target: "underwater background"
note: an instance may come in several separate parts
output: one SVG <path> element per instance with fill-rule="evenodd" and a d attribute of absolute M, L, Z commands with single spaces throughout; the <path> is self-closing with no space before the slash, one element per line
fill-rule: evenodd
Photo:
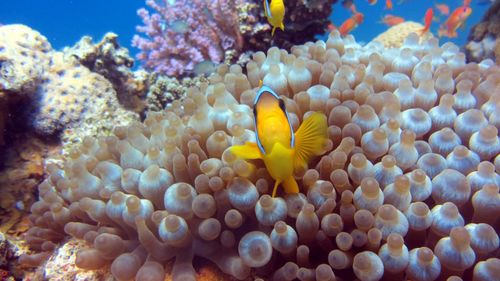
<path fill-rule="evenodd" d="M 1 1 L 0 6 L 0 281 L 198 281 L 315 281 L 435 281 L 500 281 L 500 0 L 153 0 Z"/>
<path fill-rule="evenodd" d="M 140 24 L 141 20 L 137 15 L 137 10 L 145 5 L 142 0 L 133 0 L 125 2 L 117 0 L 101 1 L 97 0 L 79 1 L 59 1 L 55 0 L 39 1 L 1 1 L 0 6 L 0 24 L 21 23 L 29 25 L 43 33 L 49 40 L 55 49 L 74 44 L 83 35 L 88 35 L 94 38 L 100 38 L 107 32 L 111 31 L 119 34 L 121 45 L 129 47 L 135 32 L 135 26 Z M 390 14 L 402 17 L 407 20 L 423 23 L 425 11 L 429 8 L 433 8 L 436 3 L 449 5 L 451 11 L 463 3 L 458 0 L 444 0 L 440 1 L 422 0 L 416 0 L 394 1 L 394 7 L 392 11 L 385 9 L 383 0 L 379 0 L 377 4 L 371 5 L 366 1 L 355 1 L 358 11 L 365 15 L 364 23 L 352 32 L 358 42 L 369 42 L 377 35 L 387 29 L 386 25 L 380 22 L 382 17 L 386 14 Z M 458 45 L 463 45 L 466 41 L 470 27 L 478 23 L 484 13 L 488 9 L 490 2 L 486 1 L 472 1 L 470 6 L 473 10 L 464 27 L 460 29 L 458 38 L 443 38 L 443 40 L 450 41 Z M 329 18 L 334 24 L 339 25 L 351 15 L 339 2 L 334 4 L 333 12 Z M 436 10 L 435 14 L 439 21 L 434 21 L 430 31 L 436 32 L 440 24 L 445 21 L 447 16 L 440 15 Z M 129 48 L 132 54 L 138 53 L 136 48 Z M 317 38 L 325 39 L 329 32 L 325 30 L 325 35 Z"/>

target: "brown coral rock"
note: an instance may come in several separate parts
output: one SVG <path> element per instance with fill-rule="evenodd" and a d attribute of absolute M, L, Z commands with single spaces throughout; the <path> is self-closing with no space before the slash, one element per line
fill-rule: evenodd
<path fill-rule="evenodd" d="M 387 48 L 400 48 L 403 43 L 405 38 L 407 38 L 410 33 L 415 33 L 419 34 L 419 31 L 425 27 L 419 23 L 410 21 L 407 21 L 400 24 L 390 27 L 389 29 L 375 37 L 372 41 L 376 41 L 381 43 Z M 420 43 L 434 36 L 431 32 L 428 32 L 420 37 Z"/>
<path fill-rule="evenodd" d="M 479 23 L 472 27 L 468 37 L 468 41 L 465 47 L 468 60 L 472 61 L 479 62 L 485 59 L 494 59 L 498 65 L 499 64 L 500 58 L 498 49 L 500 49 L 500 43 L 499 39 L 500 35 L 500 2 L 496 0 L 485 13 L 480 23 Z"/>

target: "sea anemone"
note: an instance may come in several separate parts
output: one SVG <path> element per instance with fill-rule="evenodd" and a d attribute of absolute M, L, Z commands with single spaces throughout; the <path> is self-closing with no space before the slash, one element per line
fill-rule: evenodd
<path fill-rule="evenodd" d="M 76 266 L 86 269 L 109 268 L 116 279 L 162 280 L 165 274 L 164 265 L 173 261 L 171 273 L 174 280 L 196 280 L 193 258 L 210 260 L 225 273 L 239 280 L 253 276 L 269 280 L 332 280 L 337 276 L 345 280 L 377 280 L 405 276 L 413 280 L 435 280 L 466 272 L 483 281 L 498 272 L 498 259 L 490 246 L 498 246 L 498 214 L 500 210 L 498 174 L 498 124 L 490 123 L 499 108 L 485 105 L 498 91 L 499 67 L 487 64 L 465 64 L 463 54 L 449 51 L 450 44 L 439 48 L 435 39 L 419 44 L 410 37 L 402 49 L 386 49 L 376 42 L 361 47 L 350 35 L 343 40 L 336 30 L 326 40 L 293 47 L 290 52 L 273 47 L 266 54 L 258 51 L 247 65 L 245 74 L 240 66 L 220 66 L 209 82 L 189 89 L 184 99 L 173 103 L 163 112 L 149 112 L 144 122 L 116 128 L 111 136 L 85 139 L 80 148 L 72 152 L 63 165 L 47 167 L 50 175 L 38 188 L 40 199 L 31 208 L 31 227 L 25 238 L 36 254 L 21 256 L 21 263 L 33 266 L 41 263 L 55 246 L 69 237 L 86 240 L 87 246 L 76 254 Z M 296 175 L 301 193 L 268 196 L 274 183 L 262 162 L 239 160 L 227 149 L 233 145 L 255 140 L 251 105 L 260 80 L 280 94 L 284 101 L 294 129 L 313 111 L 322 112 L 328 119 L 329 150 Z M 461 103 L 460 98 L 475 98 L 475 103 Z M 450 123 L 447 116 L 457 116 Z M 407 64 L 400 59 L 412 58 Z"/>

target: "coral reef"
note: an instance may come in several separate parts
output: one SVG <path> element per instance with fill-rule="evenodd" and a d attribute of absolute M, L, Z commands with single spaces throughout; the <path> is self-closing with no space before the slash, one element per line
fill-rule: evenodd
<path fill-rule="evenodd" d="M 188 88 L 195 86 L 199 87 L 202 83 L 208 81 L 204 76 L 197 76 L 192 78 L 186 77 L 179 79 L 173 77 L 169 77 L 161 75 L 151 75 L 151 82 L 146 97 L 147 111 L 157 111 L 165 109 L 168 105 L 177 100 L 183 99 Z"/>
<path fill-rule="evenodd" d="M 57 250 L 50 258 L 45 266 L 34 272 L 26 273 L 24 280 L 53 280 L 70 281 L 101 280 L 112 281 L 113 279 L 109 271 L 109 268 L 104 268 L 101 270 L 92 271 L 80 269 L 74 265 L 77 252 L 82 249 L 86 249 L 87 247 L 84 241 L 72 239 L 59 248 Z"/>
<path fill-rule="evenodd" d="M 258 8 L 254 17 L 258 19 L 259 26 L 253 27 L 254 31 L 248 33 L 244 33 L 245 45 L 249 49 L 255 51 L 265 51 L 271 46 L 277 46 L 281 48 L 288 49 L 295 45 L 302 44 L 306 42 L 314 40 L 315 36 L 324 34 L 327 29 L 328 24 L 330 24 L 329 16 L 331 15 L 333 5 L 339 0 L 316 1 L 318 0 L 285 0 L 286 11 L 284 21 L 285 31 L 278 31 L 273 38 L 270 31 L 272 27 L 268 24 L 263 12 L 262 1 L 256 1 Z"/>
<path fill-rule="evenodd" d="M 20 255 L 27 252 L 11 241 L 7 238 L 5 234 L 0 231 L 0 277 L 2 281 L 14 281 L 16 277 L 19 279 L 23 277 L 23 273 L 17 268 L 15 268 L 15 264 L 10 261 L 16 259 L 20 256 Z"/>
<path fill-rule="evenodd" d="M 43 180 L 45 176 L 44 169 L 44 164 L 47 158 L 59 154 L 59 146 L 48 144 L 32 133 L 13 133 L 9 133 L 7 146 L 0 154 L 0 233 L 3 233 L 5 240 L 0 243 L 0 276 L 5 278 L 1 280 L 7 280 L 11 281 L 23 278 L 25 268 L 20 267 L 16 261 L 21 254 L 26 252 L 27 249 L 20 239 L 20 236 L 28 230 L 30 226 L 28 215 L 30 207 L 37 199 L 36 188 Z"/>
<path fill-rule="evenodd" d="M 97 131 L 108 131 L 118 123 L 125 124 L 128 120 L 138 119 L 135 114 L 125 111 L 118 102 L 117 96 L 112 84 L 99 74 L 92 72 L 76 60 L 74 56 L 66 56 L 62 53 L 52 50 L 47 40 L 37 32 L 23 25 L 2 25 L 0 29 L 0 33 L 5 35 L 0 37 L 0 54 L 2 62 L 0 66 L 0 89 L 2 96 L 6 96 L 10 105 L 15 97 L 20 97 L 18 115 L 26 116 L 26 121 L 39 134 L 47 136 L 54 135 L 62 132 L 63 141 L 70 142 L 77 141 L 80 135 L 95 135 Z M 0 119 L 4 124 L 5 116 L 1 116 Z"/>
<path fill-rule="evenodd" d="M 18 234 L 26 230 L 17 224 L 23 220 L 22 215 L 28 212 L 32 203 L 36 201 L 35 188 L 43 179 L 44 172 L 43 168 L 44 160 L 53 150 L 51 146 L 45 144 L 33 135 L 27 134 L 20 136 L 16 136 L 12 141 L 17 144 L 2 152 L 0 170 L 0 232 Z M 21 227 L 21 229 L 16 228 Z"/>
<path fill-rule="evenodd" d="M 480 62 L 482 60 L 489 58 L 495 60 L 498 64 L 500 60 L 500 1 L 495 1 L 488 10 L 487 10 L 482 19 L 479 23 L 472 27 L 465 47 L 467 58 L 470 61 Z"/>
<path fill-rule="evenodd" d="M 286 0 L 285 32 L 277 32 L 276 37 L 271 37 L 271 28 L 266 19 L 261 1 L 254 0 L 222 1 L 205 1 L 197 0 L 193 1 L 181 0 L 171 4 L 167 1 L 155 1 L 149 0 L 145 2 L 155 13 L 151 13 L 146 9 L 137 10 L 145 25 L 137 26 L 137 31 L 146 36 L 136 35 L 133 40 L 133 45 L 141 50 L 137 57 L 146 69 L 165 74 L 169 76 L 178 75 L 184 76 L 196 74 L 196 67 L 201 63 L 208 61 L 216 63 L 228 63 L 235 62 L 238 57 L 246 52 L 251 51 L 267 50 L 271 44 L 288 49 L 296 44 L 301 44 L 314 39 L 315 35 L 324 33 L 329 22 L 328 18 L 332 11 L 332 5 L 338 0 L 329 0 L 325 2 L 297 0 Z"/>
<path fill-rule="evenodd" d="M 425 27 L 421 24 L 416 22 L 410 21 L 406 21 L 391 27 L 373 39 L 373 41 L 381 42 L 386 48 L 399 48 L 402 46 L 405 39 L 410 33 L 415 33 L 420 34 L 420 31 Z M 420 36 L 421 42 L 433 37 L 433 35 L 430 31 Z"/>
<path fill-rule="evenodd" d="M 9 119 L 9 115 L 13 106 L 23 101 L 32 97 L 39 83 L 41 83 L 44 77 L 44 72 L 49 63 L 51 47 L 47 40 L 39 33 L 23 25 L 5 25 L 0 27 L 0 131 L 0 146 L 4 145 Z"/>
<path fill-rule="evenodd" d="M 15 25 L 6 25 L 0 26 L 0 59 L 1 63 L 0 82 L 0 90 L 11 94 L 28 95 L 34 93 L 39 83 L 43 80 L 45 71 L 48 67 L 50 59 L 51 45 L 44 36 L 26 26 L 17 24 Z"/>
<path fill-rule="evenodd" d="M 6 131 L 8 116 L 9 110 L 8 112 L 9 104 L 9 100 L 6 93 L 1 91 L 0 92 L 0 147 L 4 145 L 5 144 L 5 140 L 4 138 Z"/>
<path fill-rule="evenodd" d="M 119 102 L 127 108 L 130 108 L 137 112 L 142 112 L 142 101 L 149 86 L 149 74 L 143 70 L 133 71 L 131 69 L 134 64 L 134 60 L 129 55 L 128 49 L 121 47 L 118 42 L 118 35 L 111 33 L 106 33 L 100 42 L 93 44 L 91 36 L 84 36 L 72 47 L 65 47 L 62 52 L 67 56 L 74 56 L 80 63 L 91 71 L 102 75 L 112 84 L 118 96 Z"/>
<path fill-rule="evenodd" d="M 239 27 L 239 21 L 237 7 L 243 5 L 244 0 L 232 1 L 179 0 L 170 5 L 167 1 L 157 1 L 149 0 L 145 3 L 156 12 L 152 14 L 144 8 L 138 10 L 138 14 L 142 19 L 145 25 L 137 27 L 137 31 L 145 34 L 147 38 L 136 35 L 133 39 L 133 46 L 138 47 L 141 51 L 138 55 L 139 59 L 143 61 L 146 69 L 172 76 L 185 74 L 194 71 L 196 64 L 208 60 L 218 63 L 224 62 L 225 52 L 231 49 L 241 50 L 243 46 L 243 40 Z"/>
<path fill-rule="evenodd" d="M 0 268 L 4 268 L 7 266 L 9 257 L 11 255 L 10 250 L 11 247 L 5 236 L 1 231 L 0 233 Z"/>
<path fill-rule="evenodd" d="M 101 135 L 110 131 L 115 124 L 122 124 L 138 119 L 138 115 L 125 111 L 118 102 L 113 86 L 101 75 L 90 71 L 73 57 L 53 50 L 45 37 L 24 25 L 1 25 L 0 30 L 0 144 L 0 207 L 0 232 L 5 233 L 7 240 L 15 244 L 20 234 L 26 232 L 29 226 L 27 214 L 36 197 L 36 187 L 44 178 L 44 165 L 56 160 L 46 160 L 51 157 L 59 158 L 61 153 L 67 155 L 75 144 L 79 143 L 82 135 Z M 0 274 L 8 270 L 8 276 L 0 275 L 0 280 L 12 280 L 21 278 L 26 268 L 19 268 L 13 260 L 17 260 L 19 253 L 8 256 L 9 266 L 0 266 Z M 59 132 L 64 148 L 52 137 Z"/>
<path fill-rule="evenodd" d="M 100 116 L 107 111 L 111 114 L 110 109 L 114 110 L 113 105 L 118 106 L 116 98 L 116 93 L 113 89 L 112 85 L 102 76 L 91 72 L 85 67 L 75 61 L 67 60 L 61 53 L 57 53 L 51 56 L 51 65 L 45 74 L 45 83 L 41 84 L 38 89 L 31 105 L 33 118 L 32 123 L 36 131 L 43 135 L 51 135 L 61 131 L 69 124 L 76 124 L 84 119 L 88 119 L 91 116 Z"/>
<path fill-rule="evenodd" d="M 379 41 L 360 46 L 351 35 L 343 38 L 334 30 L 327 40 L 295 46 L 289 52 L 275 47 L 254 54 L 244 73 L 240 65 L 220 66 L 208 82 L 188 89 L 183 99 L 173 103 L 162 112 L 149 112 L 144 121 L 116 127 L 111 136 L 89 137 L 60 165 L 47 165 L 48 178 L 38 186 L 40 199 L 32 205 L 30 219 L 34 223 L 25 236 L 34 252 L 19 259 L 25 266 L 38 266 L 69 236 L 84 242 L 87 247 L 76 252 L 75 263 L 80 269 L 99 270 L 108 268 L 116 280 L 164 280 L 167 269 L 175 280 L 195 280 L 197 260 L 210 260 L 223 272 L 239 280 L 261 278 L 265 280 L 355 280 L 403 279 L 404 275 L 413 280 L 444 280 L 453 275 L 479 280 L 498 275 L 498 216 L 500 204 L 498 165 L 500 156 L 498 91 L 500 68 L 490 61 L 467 64 L 458 47 L 450 43 L 439 46 L 436 37 L 422 42 L 416 34 L 410 34 L 399 49 L 386 49 Z M 301 192 L 297 194 L 279 194 L 274 198 L 268 195 L 274 182 L 262 162 L 237 159 L 227 148 L 255 139 L 252 106 L 260 80 L 282 96 L 294 130 L 313 110 L 324 114 L 328 119 L 329 151 L 296 175 Z"/>

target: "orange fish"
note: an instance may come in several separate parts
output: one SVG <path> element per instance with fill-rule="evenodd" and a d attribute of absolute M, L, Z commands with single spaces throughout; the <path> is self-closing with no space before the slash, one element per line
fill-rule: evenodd
<path fill-rule="evenodd" d="M 355 13 L 354 15 L 342 23 L 343 24 L 339 27 L 339 31 L 342 36 L 344 36 L 348 34 L 349 33 L 361 23 L 363 22 L 364 16 L 362 13 Z"/>
<path fill-rule="evenodd" d="M 459 27 L 463 26 L 466 20 L 470 15 L 472 13 L 472 9 L 470 7 L 466 6 L 461 6 L 454 10 L 453 12 L 446 21 L 440 28 L 438 34 L 441 38 L 441 36 L 446 36 L 452 38 L 456 37 L 458 36 L 456 31 Z"/>
<path fill-rule="evenodd" d="M 450 9 L 448 5 L 444 4 L 436 4 L 435 6 L 442 15 L 449 15 L 450 11 Z"/>
<path fill-rule="evenodd" d="M 385 3 L 385 9 L 393 10 L 391 9 L 393 9 L 393 5 L 392 0 L 386 0 Z"/>
<path fill-rule="evenodd" d="M 355 4 L 353 4 L 351 5 L 349 11 L 350 9 L 351 13 L 356 14 L 357 12 L 357 10 Z"/>
<path fill-rule="evenodd" d="M 348 0 L 350 1 L 343 1 L 342 4 L 345 9 L 347 9 L 353 13 L 356 13 L 357 12 L 355 4 L 351 1 L 353 0 Z"/>
<path fill-rule="evenodd" d="M 424 17 L 424 21 L 425 25 L 423 29 L 420 30 L 420 34 L 421 36 L 427 32 L 429 31 L 431 23 L 432 23 L 433 14 L 433 10 L 432 8 L 428 8 L 426 12 Z"/>
<path fill-rule="evenodd" d="M 389 14 L 388 14 L 384 16 L 381 21 L 382 22 L 387 25 L 390 26 L 392 26 L 405 22 L 405 19 L 401 17 L 396 16 Z"/>
<path fill-rule="evenodd" d="M 356 24 L 361 24 L 363 22 L 364 18 L 364 14 L 357 12 L 351 17 L 358 23 Z"/>
<path fill-rule="evenodd" d="M 368 0 L 369 5 L 375 5 L 377 2 L 377 0 Z"/>

